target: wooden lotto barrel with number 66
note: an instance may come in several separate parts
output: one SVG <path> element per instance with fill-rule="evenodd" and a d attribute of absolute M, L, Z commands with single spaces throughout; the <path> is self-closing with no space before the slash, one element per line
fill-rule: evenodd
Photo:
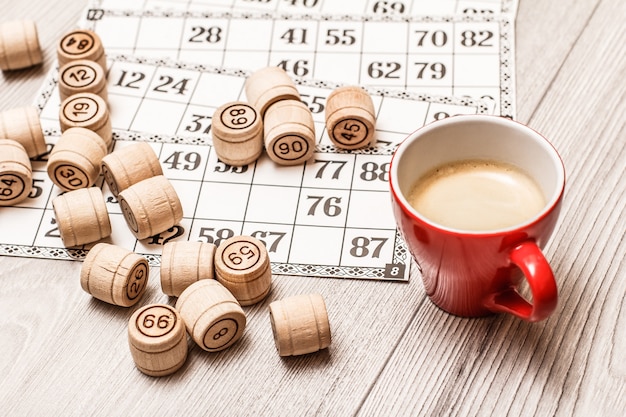
<path fill-rule="evenodd" d="M 164 304 L 152 304 L 143 307 L 134 312 L 128 322 L 128 336 L 130 351 L 136 366 L 143 373 L 152 376 L 163 376 L 172 374 L 182 367 L 187 357 L 188 347 L 185 326 L 180 314 L 171 306 Z"/>

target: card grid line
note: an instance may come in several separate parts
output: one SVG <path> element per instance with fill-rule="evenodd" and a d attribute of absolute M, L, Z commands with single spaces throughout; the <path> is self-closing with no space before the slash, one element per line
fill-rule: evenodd
<path fill-rule="evenodd" d="M 195 94 L 199 85 L 200 85 L 199 81 L 199 77 L 198 76 L 198 80 L 193 87 L 193 91 L 190 92 L 190 97 L 193 97 Z M 184 114 L 189 108 L 190 104 L 190 100 L 185 101 L 185 109 Z M 180 129 L 181 125 L 183 121 L 181 117 L 177 126 L 176 131 L 177 133 Z"/>
<path fill-rule="evenodd" d="M 293 250 L 294 246 L 294 240 L 296 224 L 298 215 L 298 211 L 300 206 L 300 202 L 302 201 L 302 184 L 304 179 L 304 175 L 306 168 L 306 161 L 302 168 L 302 174 L 300 180 L 300 184 L 298 192 L 298 196 L 294 210 L 293 219 L 293 224 L 289 224 L 289 226 L 294 226 L 290 228 L 292 232 L 290 235 L 290 243 L 287 254 L 287 263 L 289 263 L 292 257 Z"/>
<path fill-rule="evenodd" d="M 194 207 L 193 218 L 192 216 L 190 228 L 192 230 L 197 217 L 198 204 L 199 200 Z M 202 193 L 203 188 L 204 184 L 204 181 L 200 181 L 200 184 L 198 194 L 198 201 Z M 208 168 L 209 170 L 209 165 L 207 160 L 207 163 L 204 168 L 203 177 L 204 178 L 206 178 L 207 172 Z M 209 149 L 209 153 L 213 152 L 213 148 Z"/>
<path fill-rule="evenodd" d="M 348 228 L 348 216 L 346 215 L 343 226 L 343 233 L 342 237 L 340 251 L 341 255 L 340 264 L 343 260 L 344 247 L 346 239 L 346 232 Z M 354 179 L 356 172 L 355 173 L 357 164 L 355 163 L 352 167 L 352 172 L 350 178 L 350 186 L 349 188 L 350 192 L 348 195 L 348 200 L 346 204 L 347 207 L 350 207 L 351 198 L 354 185 Z"/>

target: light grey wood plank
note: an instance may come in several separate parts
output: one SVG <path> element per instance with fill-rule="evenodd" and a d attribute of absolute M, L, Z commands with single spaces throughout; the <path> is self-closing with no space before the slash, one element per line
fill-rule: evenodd
<path fill-rule="evenodd" d="M 159 379 L 146 377 L 135 369 L 127 347 L 126 324 L 134 308 L 126 309 L 110 306 L 93 299 L 81 290 L 78 279 L 80 263 L 0 257 L 0 368 L 5 376 L 0 383 L 0 409 L 12 415 L 148 415 L 181 413 L 203 415 L 292 415 L 296 413 L 312 414 L 321 407 L 327 395 L 344 399 L 329 412 L 338 415 L 350 415 L 374 381 L 411 318 L 412 307 L 423 300 L 421 287 L 415 278 L 411 284 L 276 277 L 273 292 L 263 304 L 246 309 L 250 319 L 245 337 L 233 348 L 218 354 L 209 354 L 191 346 L 189 361 L 181 371 L 171 377 Z M 327 351 L 305 357 L 282 359 L 276 354 L 266 306 L 276 298 L 304 292 L 320 292 L 327 302 L 333 334 L 333 343 Z M 12 73 L 4 73 L 1 79 L 0 109 L 30 104 L 54 60 L 54 43 L 62 34 L 74 26 L 83 5 L 72 1 L 56 2 L 53 7 L 43 2 L 33 2 L 33 8 L 28 14 L 23 7 L 4 1 L 0 5 L 7 19 L 26 17 L 36 19 L 46 62 L 41 67 Z M 158 269 L 152 272 L 149 294 L 140 303 L 175 301 L 162 295 L 158 286 Z"/>
<path fill-rule="evenodd" d="M 540 0 L 521 0 L 518 9 L 518 16 L 516 22 L 516 61 L 517 77 L 516 81 L 517 111 L 517 120 L 527 123 L 555 77 L 564 61 L 567 57 L 600 0 L 569 0 L 554 2 L 548 2 Z"/>
<path fill-rule="evenodd" d="M 621 416 L 626 406 L 625 358 L 622 348 L 626 344 L 623 309 L 626 301 L 626 184 L 623 180 L 626 170 L 626 84 L 626 58 L 616 50 L 625 40 L 623 18 L 626 14 L 624 3 L 604 0 L 594 12 L 530 120 L 529 125 L 549 137 L 561 153 L 568 171 L 568 182 L 562 219 L 546 251 L 555 271 L 560 289 L 560 301 L 557 313 L 545 322 L 528 324 L 503 316 L 477 320 L 450 317 L 429 305 L 423 306 L 361 408 L 359 415 L 587 415 Z M 518 61 L 538 61 L 534 54 L 518 55 Z M 520 71 L 518 77 L 523 79 L 528 75 Z"/>
<path fill-rule="evenodd" d="M 76 27 L 81 13 L 87 4 L 87 0 L 75 1 L 62 0 L 51 2 L 36 0 L 17 1 L 5 0 L 0 0 L 0 21 L 27 19 L 34 20 L 37 26 L 38 34 L 44 60 L 42 64 L 31 68 L 13 71 L 5 71 L 0 73 L 0 111 L 13 107 L 31 105 L 46 76 L 56 61 L 56 43 L 64 33 Z"/>
<path fill-rule="evenodd" d="M 424 299 L 418 280 L 408 284 L 275 276 L 272 293 L 262 304 L 245 308 L 249 322 L 243 338 L 229 350 L 213 354 L 205 352 L 192 344 L 188 361 L 181 371 L 172 376 L 158 379 L 145 376 L 135 369 L 127 346 L 126 325 L 134 308 L 114 307 L 93 299 L 79 287 L 79 262 L 32 260 L 0 257 L 1 304 L 0 325 L 0 364 L 4 377 L 0 383 L 0 407 L 11 415 L 156 415 L 180 413 L 202 415 L 272 415 L 315 414 L 350 415 L 372 384 L 411 318 L 409 313 Z M 280 358 L 275 349 L 267 307 L 271 301 L 291 295 L 318 291 L 326 299 L 333 339 L 330 349 L 315 354 L 292 358 Z M 146 297 L 139 303 L 164 302 L 172 304 L 176 300 L 161 294 L 157 267 L 152 271 Z M 323 410 L 325 398 L 339 398 L 331 410 Z"/>

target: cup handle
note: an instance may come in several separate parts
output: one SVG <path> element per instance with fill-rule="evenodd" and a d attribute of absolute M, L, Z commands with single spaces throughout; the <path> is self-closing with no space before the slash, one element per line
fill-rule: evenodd
<path fill-rule="evenodd" d="M 495 312 L 509 313 L 527 321 L 534 322 L 540 321 L 548 317 L 556 309 L 558 297 L 558 291 L 552 270 L 540 249 L 534 241 L 526 241 L 512 249 L 509 255 L 510 261 L 522 271 L 529 285 L 532 295 L 532 304 L 522 297 L 513 286 L 491 295 L 487 301 L 486 307 Z"/>

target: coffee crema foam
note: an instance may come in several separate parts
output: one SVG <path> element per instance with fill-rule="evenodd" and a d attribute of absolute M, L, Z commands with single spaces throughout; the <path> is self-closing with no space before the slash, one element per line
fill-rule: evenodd
<path fill-rule="evenodd" d="M 534 217 L 545 207 L 546 201 L 541 189 L 531 177 L 519 168 L 499 161 L 479 160 L 463 160 L 437 167 L 417 180 L 409 194 L 408 200 L 412 207 L 431 221 L 450 228 L 472 231 L 491 231 L 510 227 L 524 222 Z"/>

